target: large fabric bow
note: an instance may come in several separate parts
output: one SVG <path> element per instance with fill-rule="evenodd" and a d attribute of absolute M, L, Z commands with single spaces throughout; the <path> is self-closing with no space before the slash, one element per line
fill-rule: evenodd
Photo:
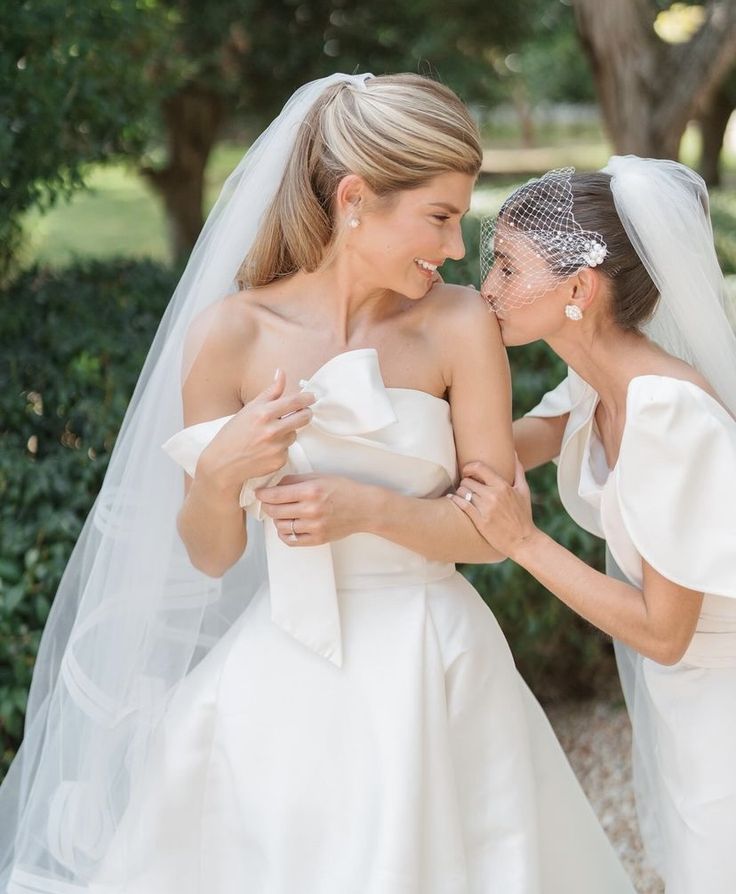
<path fill-rule="evenodd" d="M 265 518 L 265 538 L 268 569 L 272 620 L 283 630 L 313 651 L 341 667 L 342 661 L 342 641 L 332 553 L 330 544 L 294 549 L 282 542 L 271 519 Z M 300 381 L 301 389 L 316 394 L 317 400 L 312 406 L 313 416 L 308 428 L 315 428 L 327 437 L 344 438 L 363 437 L 397 422 L 396 416 L 382 379 L 376 349 L 366 348 L 339 354 L 328 361 L 309 379 Z M 193 477 L 199 455 L 232 416 L 227 416 L 189 427 L 176 434 L 162 448 Z M 265 485 L 275 483 L 286 474 L 308 474 L 314 469 L 298 437 L 290 448 L 287 465 L 274 474 L 245 481 L 240 496 L 240 505 L 262 518 L 259 505 L 254 490 Z"/>

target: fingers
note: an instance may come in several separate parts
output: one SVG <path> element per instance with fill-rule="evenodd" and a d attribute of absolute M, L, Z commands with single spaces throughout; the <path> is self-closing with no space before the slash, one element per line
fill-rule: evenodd
<path fill-rule="evenodd" d="M 505 480 L 494 472 L 489 466 L 482 462 L 474 461 L 465 465 L 462 470 L 463 474 L 466 478 L 470 477 L 486 485 L 495 485 L 506 484 Z"/>
<path fill-rule="evenodd" d="M 291 503 L 297 503 L 304 499 L 307 495 L 302 482 L 297 484 L 282 484 L 274 486 L 256 489 L 255 493 L 258 500 L 265 504 L 280 505 Z"/>
<path fill-rule="evenodd" d="M 280 368 L 276 368 L 274 381 L 255 398 L 257 400 L 272 401 L 281 397 L 285 389 L 286 383 L 286 377 L 284 371 Z"/>
<path fill-rule="evenodd" d="M 450 493 L 446 496 L 463 512 L 475 523 L 479 520 L 479 514 L 477 508 L 469 501 L 462 496 L 455 493 Z"/>
<path fill-rule="evenodd" d="M 282 434 L 286 432 L 294 432 L 304 427 L 310 423 L 312 418 L 312 413 L 311 408 L 307 407 L 292 412 L 285 416 L 280 418 L 274 425 L 277 433 Z"/>
<path fill-rule="evenodd" d="M 280 397 L 279 399 L 271 401 L 268 407 L 268 415 L 274 419 L 287 417 L 292 414 L 312 405 L 316 400 L 316 396 L 310 392 L 303 391 Z"/>
<path fill-rule="evenodd" d="M 298 518 L 290 518 L 274 521 L 280 540 L 290 547 L 303 547 L 320 545 L 327 542 L 322 536 L 318 535 L 304 519 Z"/>
<path fill-rule="evenodd" d="M 513 485 L 514 489 L 523 494 L 529 494 L 530 492 L 523 465 L 517 454 L 516 458 L 514 484 Z"/>
<path fill-rule="evenodd" d="M 262 501 L 262 511 L 274 520 L 289 520 L 294 519 L 300 515 L 301 510 L 300 508 L 301 504 L 297 502 L 279 504 Z"/>

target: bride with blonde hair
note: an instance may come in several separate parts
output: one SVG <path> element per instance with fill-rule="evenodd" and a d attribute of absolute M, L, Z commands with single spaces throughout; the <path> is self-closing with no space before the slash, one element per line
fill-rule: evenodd
<path fill-rule="evenodd" d="M 62 580 L 41 645 L 29 702 L 25 741 L 0 791 L 0 889 L 11 894 L 71 894 L 78 891 L 148 894 L 488 894 L 626 894 L 632 890 L 540 709 L 518 675 L 500 628 L 479 595 L 455 570 L 454 562 L 492 562 L 500 556 L 444 496 L 458 481 L 458 465 L 479 457 L 510 482 L 514 470 L 508 368 L 497 324 L 470 290 L 433 285 L 439 265 L 464 253 L 460 227 L 482 159 L 477 129 L 452 91 L 420 76 L 335 76 L 301 87 L 227 180 L 161 324 L 128 411 L 103 486 Z M 282 496 L 317 473 L 353 483 L 325 498 L 370 505 L 371 531 L 343 531 L 326 544 L 314 516 L 288 500 L 261 502 L 280 481 Z"/>

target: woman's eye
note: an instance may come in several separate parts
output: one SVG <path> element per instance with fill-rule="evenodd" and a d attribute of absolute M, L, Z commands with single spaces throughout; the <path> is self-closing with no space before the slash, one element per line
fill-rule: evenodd
<path fill-rule="evenodd" d="M 432 217 L 436 220 L 443 222 L 447 221 L 450 217 L 446 215 L 432 215 Z"/>
<path fill-rule="evenodd" d="M 510 268 L 503 266 L 501 269 L 502 274 L 504 277 L 508 277 L 512 275 L 513 275 L 514 271 Z"/>

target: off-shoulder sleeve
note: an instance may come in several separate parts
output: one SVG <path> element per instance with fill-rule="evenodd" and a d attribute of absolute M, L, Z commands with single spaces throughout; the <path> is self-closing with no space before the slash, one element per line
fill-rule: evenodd
<path fill-rule="evenodd" d="M 553 417 L 568 414 L 580 401 L 584 394 L 586 386 L 584 381 L 572 369 L 568 369 L 568 374 L 556 387 L 545 394 L 537 405 L 525 414 L 526 416 L 541 417 Z"/>
<path fill-rule="evenodd" d="M 231 415 L 187 427 L 178 432 L 162 445 L 162 449 L 193 478 L 200 455 L 216 435 L 233 416 Z M 260 501 L 256 499 L 255 492 L 258 488 L 275 483 L 291 469 L 288 463 L 275 473 L 249 479 L 244 482 L 240 492 L 239 505 L 248 510 L 259 520 L 263 518 Z"/>
<path fill-rule="evenodd" d="M 197 463 L 202 452 L 215 436 L 233 416 L 230 415 L 190 426 L 183 429 L 171 437 L 162 445 L 162 449 L 187 472 L 190 477 L 194 477 Z"/>
<path fill-rule="evenodd" d="M 697 591 L 736 598 L 736 422 L 718 402 L 693 383 L 662 376 L 642 376 L 632 380 L 628 390 L 626 423 L 616 470 L 617 496 L 626 530 L 640 556 L 661 574 L 673 582 Z"/>

